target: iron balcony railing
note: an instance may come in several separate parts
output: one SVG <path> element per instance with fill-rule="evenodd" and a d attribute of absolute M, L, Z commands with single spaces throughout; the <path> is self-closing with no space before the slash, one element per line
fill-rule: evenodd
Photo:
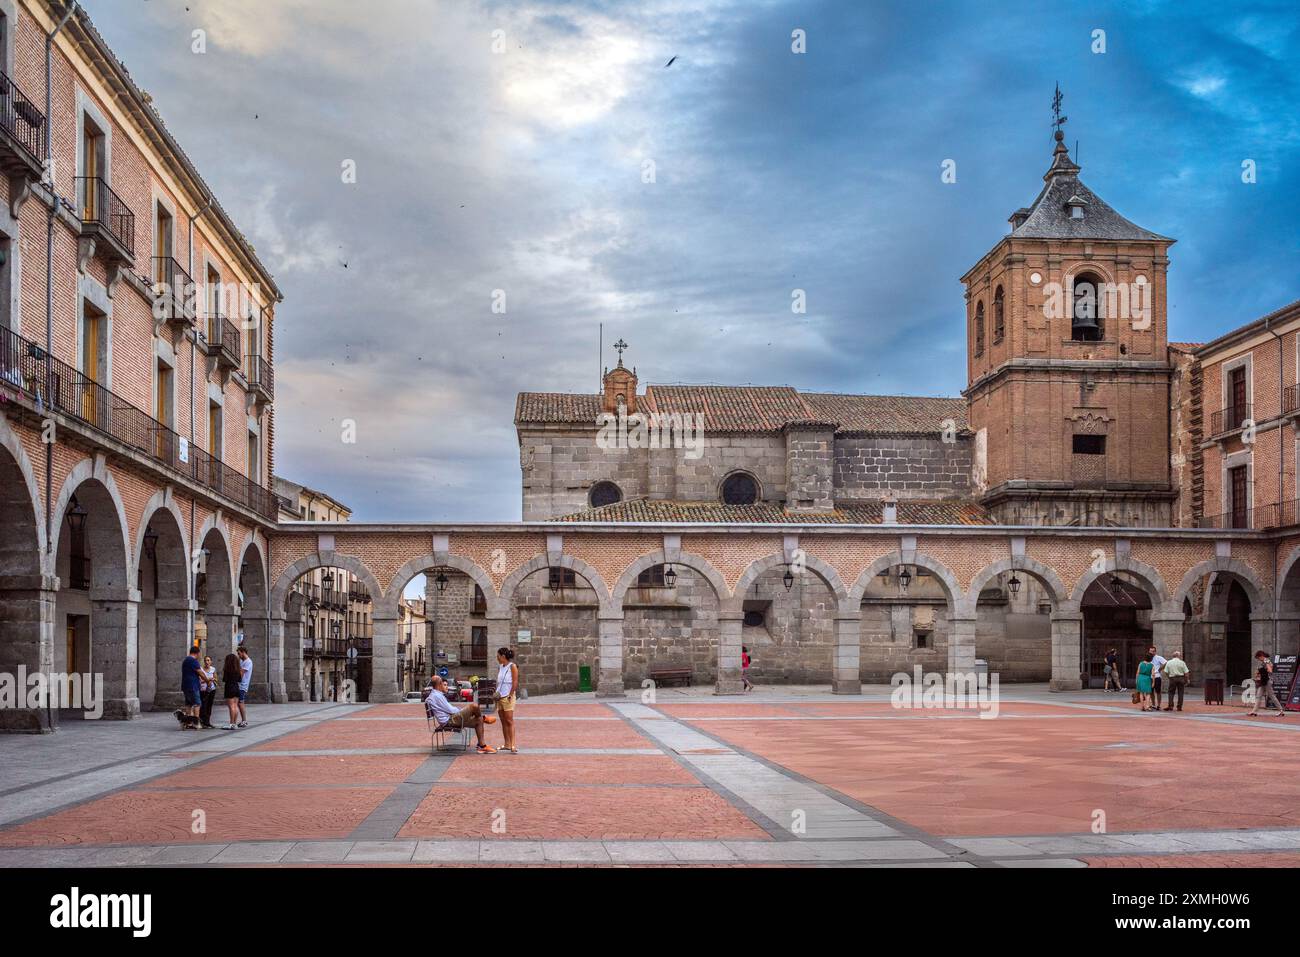
<path fill-rule="evenodd" d="M 1300 385 L 1292 385 L 1285 387 L 1283 395 L 1282 414 L 1286 414 L 1300 410 Z"/>
<path fill-rule="evenodd" d="M 46 158 L 45 143 L 43 132 L 46 119 L 44 114 L 5 73 L 0 72 L 0 126 L 39 164 L 43 164 Z"/>
<path fill-rule="evenodd" d="M 156 256 L 152 258 L 153 265 L 152 282 L 157 302 L 165 310 L 157 317 L 168 321 L 183 321 L 193 324 L 196 314 L 195 306 L 196 286 L 190 274 L 171 256 Z"/>
<path fill-rule="evenodd" d="M 274 377 L 272 364 L 261 355 L 245 355 L 243 361 L 243 371 L 250 388 L 261 390 L 268 397 L 274 398 Z"/>
<path fill-rule="evenodd" d="M 1224 529 L 1267 529 L 1285 527 L 1300 523 L 1300 502 L 1293 500 L 1245 509 L 1240 509 L 1210 516 L 1204 516 L 1196 522 L 1198 528 Z"/>
<path fill-rule="evenodd" d="M 459 660 L 465 664 L 486 664 L 487 660 L 487 649 L 486 644 L 474 643 L 460 643 L 460 647 Z"/>
<path fill-rule="evenodd" d="M 1220 436 L 1243 428 L 1245 423 L 1252 418 L 1251 404 L 1238 404 L 1213 413 L 1211 417 L 1211 436 Z"/>
<path fill-rule="evenodd" d="M 0 381 L 29 394 L 41 409 L 51 409 L 76 419 L 129 446 L 141 454 L 210 491 L 274 522 L 277 516 L 274 493 L 182 438 L 174 431 L 33 342 L 8 329 L 0 329 Z"/>
<path fill-rule="evenodd" d="M 110 187 L 102 177 L 84 177 L 77 177 L 79 207 L 83 223 L 97 225 L 108 232 L 123 248 L 129 256 L 134 257 L 134 239 L 135 219 L 134 214 L 126 204 Z"/>
<path fill-rule="evenodd" d="M 238 327 L 227 318 L 218 314 L 210 314 L 206 317 L 204 330 L 202 336 L 209 349 L 209 354 L 216 352 L 233 365 L 239 365 L 242 352 Z"/>

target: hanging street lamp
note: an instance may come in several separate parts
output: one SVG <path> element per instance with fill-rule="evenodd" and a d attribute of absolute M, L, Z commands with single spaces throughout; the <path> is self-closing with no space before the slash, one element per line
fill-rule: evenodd
<path fill-rule="evenodd" d="M 668 564 L 664 572 L 663 578 L 666 587 L 671 588 L 675 587 L 678 576 L 671 564 Z"/>
<path fill-rule="evenodd" d="M 899 583 L 900 587 L 903 592 L 907 591 L 912 579 L 912 575 L 905 565 L 899 576 Z"/>

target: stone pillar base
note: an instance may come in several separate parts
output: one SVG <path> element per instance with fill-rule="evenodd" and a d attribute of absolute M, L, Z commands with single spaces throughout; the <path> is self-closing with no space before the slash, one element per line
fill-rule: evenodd
<path fill-rule="evenodd" d="M 860 695 L 862 692 L 862 684 L 860 680 L 856 678 L 848 679 L 835 678 L 832 683 L 832 693 L 837 694 Z"/>
<path fill-rule="evenodd" d="M 401 703 L 404 699 L 403 695 L 395 689 L 391 690 L 380 690 L 372 688 L 368 703 Z"/>
<path fill-rule="evenodd" d="M 743 694 L 743 684 L 740 678 L 738 677 L 719 677 L 715 687 L 715 695 L 738 695 Z"/>
<path fill-rule="evenodd" d="M 598 688 L 594 695 L 598 698 L 615 699 L 626 697 L 626 689 L 606 690 L 603 686 Z"/>
<path fill-rule="evenodd" d="M 299 688 L 287 690 L 287 701 L 304 701 L 309 700 L 305 689 Z"/>
<path fill-rule="evenodd" d="M 102 720 L 130 720 L 136 718 L 140 715 L 140 703 L 137 697 L 128 698 L 106 699 L 103 704 Z"/>
<path fill-rule="evenodd" d="M 55 732 L 58 726 L 58 712 L 39 709 L 18 708 L 20 709 L 0 709 L 0 733 L 10 733 L 43 734 Z"/>
<path fill-rule="evenodd" d="M 290 700 L 286 686 L 283 681 L 270 684 L 271 699 L 273 703 L 283 703 Z"/>
<path fill-rule="evenodd" d="M 1078 678 L 1073 679 L 1065 678 L 1054 678 L 1049 681 L 1049 690 L 1053 692 L 1069 692 L 1082 690 L 1082 681 Z"/>
<path fill-rule="evenodd" d="M 271 703 L 271 687 L 269 683 L 261 682 L 251 682 L 246 697 L 246 701 L 252 703 L 257 703 L 262 704 Z"/>

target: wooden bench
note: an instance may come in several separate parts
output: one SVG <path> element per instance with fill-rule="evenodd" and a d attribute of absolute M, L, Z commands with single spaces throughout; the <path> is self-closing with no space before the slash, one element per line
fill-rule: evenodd
<path fill-rule="evenodd" d="M 648 677 L 657 685 L 663 685 L 671 681 L 683 681 L 687 687 L 691 685 L 692 677 L 692 671 L 690 667 L 670 663 L 650 664 L 648 671 Z"/>

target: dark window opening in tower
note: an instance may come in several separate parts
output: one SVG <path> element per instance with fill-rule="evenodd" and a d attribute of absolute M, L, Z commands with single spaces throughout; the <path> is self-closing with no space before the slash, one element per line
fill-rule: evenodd
<path fill-rule="evenodd" d="M 1075 341 L 1100 341 L 1104 335 L 1104 329 L 1100 295 L 1102 287 L 1100 282 L 1094 275 L 1082 274 L 1075 278 L 1073 285 L 1071 338 Z"/>

